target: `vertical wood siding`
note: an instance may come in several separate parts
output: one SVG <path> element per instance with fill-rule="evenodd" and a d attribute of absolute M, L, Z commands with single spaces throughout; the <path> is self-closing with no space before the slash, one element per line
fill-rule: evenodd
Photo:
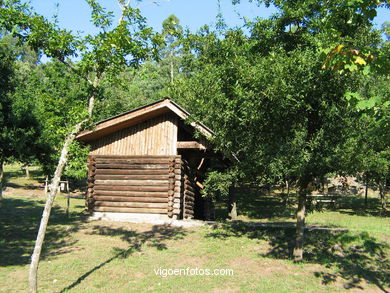
<path fill-rule="evenodd" d="M 136 155 L 176 155 L 177 151 L 176 144 L 177 140 L 178 118 L 170 112 L 143 122 L 132 127 L 126 128 L 103 137 L 91 143 L 91 155 L 127 155 L 131 156 Z"/>

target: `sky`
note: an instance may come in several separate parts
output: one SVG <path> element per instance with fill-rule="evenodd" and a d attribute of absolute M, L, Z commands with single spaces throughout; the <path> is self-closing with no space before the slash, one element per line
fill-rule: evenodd
<path fill-rule="evenodd" d="M 146 17 L 149 25 L 157 31 L 161 31 L 161 23 L 171 14 L 175 14 L 180 20 L 180 24 L 184 27 L 188 27 L 192 32 L 196 32 L 200 27 L 206 24 L 210 25 L 215 24 L 218 11 L 218 4 L 217 0 L 145 0 L 141 2 L 136 0 L 132 0 L 132 5 L 140 8 L 142 15 Z M 91 33 L 95 31 L 93 25 L 89 22 L 90 18 L 90 9 L 84 0 L 30 0 L 33 7 L 39 13 L 50 19 L 57 11 L 60 28 L 65 28 L 74 32 Z M 257 17 L 267 18 L 277 10 L 273 8 L 258 7 L 255 3 L 251 3 L 247 0 L 242 0 L 240 4 L 236 5 L 232 5 L 230 0 L 220 0 L 222 12 L 226 22 L 229 27 L 244 24 L 242 19 L 244 16 L 250 19 Z M 100 0 L 100 3 L 109 10 L 117 14 L 119 20 L 119 15 L 120 11 L 117 0 Z M 380 9 L 374 23 L 380 26 L 385 21 L 390 21 L 390 11 L 387 9 Z M 56 3 L 60 4 L 57 10 Z"/>
<path fill-rule="evenodd" d="M 136 0 L 132 0 L 132 5 L 136 7 L 140 8 L 142 15 L 147 18 L 148 24 L 158 31 L 161 31 L 161 24 L 169 15 L 174 14 L 180 19 L 180 24 L 184 27 L 188 27 L 193 33 L 205 24 L 215 24 L 218 7 L 217 0 L 146 0 L 139 2 Z M 50 18 L 57 12 L 56 3 L 59 3 L 58 12 L 58 17 L 60 26 L 73 31 L 82 31 L 87 34 L 94 31 L 93 25 L 89 22 L 90 16 L 90 9 L 84 0 L 31 0 L 31 4 L 38 13 Z M 221 8 L 226 21 L 229 26 L 239 25 L 243 23 L 242 18 L 244 16 L 252 19 L 258 16 L 267 17 L 274 13 L 276 9 L 259 7 L 255 4 L 244 0 L 238 5 L 232 5 L 230 0 L 221 0 Z M 115 12 L 119 16 L 120 10 L 116 0 L 100 0 L 100 3 L 109 10 Z"/>

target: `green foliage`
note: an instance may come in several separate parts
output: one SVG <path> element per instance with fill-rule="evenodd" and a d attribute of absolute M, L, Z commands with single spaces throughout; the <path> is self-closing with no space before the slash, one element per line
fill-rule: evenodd
<path fill-rule="evenodd" d="M 16 89 L 22 82 L 20 72 L 24 64 L 17 61 L 18 56 L 24 56 L 23 49 L 16 47 L 12 39 L 4 37 L 0 41 L 0 82 L 2 90 L 0 94 L 0 160 L 18 160 L 29 164 L 43 149 L 43 147 L 37 140 L 40 134 L 40 130 L 38 122 L 32 112 L 33 107 L 33 103 L 30 98 L 25 98 L 18 95 Z M 22 69 L 28 69 L 27 65 Z"/>
<path fill-rule="evenodd" d="M 78 142 L 73 142 L 70 147 L 69 151 L 70 155 L 65 169 L 64 171 L 64 175 L 70 177 L 80 179 L 85 179 L 87 176 L 87 168 L 86 159 L 88 155 L 90 150 L 88 146 L 83 145 Z"/>
<path fill-rule="evenodd" d="M 339 158 L 342 153 L 341 145 L 352 135 L 357 111 L 349 106 L 344 96 L 346 92 L 356 92 L 362 85 L 362 76 L 358 73 L 345 72 L 341 74 L 329 68 L 322 68 L 323 57 L 318 53 L 324 40 L 323 33 L 315 34 L 297 30 L 291 31 L 279 28 L 284 16 L 280 16 L 269 20 L 260 20 L 250 24 L 251 35 L 247 36 L 240 30 L 227 30 L 221 38 L 207 28 L 199 33 L 186 39 L 186 46 L 191 47 L 194 52 L 194 57 L 190 62 L 188 68 L 191 73 L 176 82 L 171 93 L 195 112 L 195 118 L 203 121 L 217 132 L 215 139 L 216 146 L 227 155 L 234 152 L 239 159 L 238 167 L 245 171 L 248 180 L 264 184 L 297 178 L 302 188 L 315 178 L 321 178 L 330 172 L 341 172 L 345 166 L 338 164 Z M 358 40 L 360 34 L 353 32 Z M 375 33 L 371 38 L 375 40 Z"/>
<path fill-rule="evenodd" d="M 238 179 L 239 171 L 231 169 L 227 171 L 219 171 L 213 170 L 207 173 L 206 174 L 206 179 L 204 183 L 205 187 L 201 192 L 203 197 L 209 197 L 214 200 L 218 199 L 225 198 L 229 195 L 229 191 L 232 186 L 237 182 L 239 178 Z"/>
<path fill-rule="evenodd" d="M 82 123 L 87 126 L 86 121 L 91 119 L 93 107 L 89 107 L 91 100 L 107 100 L 107 93 L 115 95 L 116 86 L 112 84 L 117 80 L 116 76 L 128 67 L 137 67 L 140 61 L 158 52 L 152 48 L 160 41 L 146 24 L 145 18 L 141 16 L 139 9 L 134 8 L 122 2 L 122 14 L 118 24 L 114 26 L 114 14 L 108 11 L 95 0 L 87 0 L 91 10 L 92 21 L 98 30 L 98 34 L 85 36 L 75 35 L 71 32 L 60 28 L 57 22 L 51 22 L 36 13 L 30 5 L 22 1 L 0 1 L 0 29 L 16 37 L 20 45 L 27 45 L 40 54 L 44 54 L 56 61 L 42 65 L 37 68 L 28 68 L 28 74 L 22 74 L 21 85 L 23 80 L 24 86 L 18 87 L 17 96 L 25 100 L 29 97 L 33 97 L 33 106 L 30 111 L 40 123 L 36 126 L 41 132 L 33 145 L 43 145 L 39 158 L 47 173 L 52 171 L 58 158 L 62 143 L 67 135 L 72 131 L 75 125 Z M 66 172 L 79 178 L 84 171 L 76 169 L 82 165 L 73 159 Z M 80 147 L 72 146 L 71 151 L 76 152 L 70 156 L 75 159 L 86 152 Z M 73 63 L 68 58 L 80 56 L 80 61 Z M 106 112 L 115 113 L 122 105 Z M 115 89 L 111 93 L 103 88 Z"/>
<path fill-rule="evenodd" d="M 59 156 L 58 150 L 60 150 L 63 141 L 72 126 L 87 116 L 86 109 L 86 101 L 90 91 L 86 81 L 76 76 L 64 65 L 58 62 L 43 64 L 31 73 L 23 88 L 19 88 L 22 95 L 34 97 L 35 106 L 34 113 L 40 123 L 42 130 L 40 141 L 46 144 L 50 154 L 46 161 L 42 162 L 46 174 L 51 173 L 53 171 Z"/>
<path fill-rule="evenodd" d="M 110 117 L 158 100 L 167 95 L 167 86 L 169 83 L 169 78 L 166 74 L 164 68 L 155 62 L 147 61 L 136 69 L 128 68 L 118 74 L 114 80 L 103 77 L 101 81 L 102 93 L 101 98 L 96 105 L 95 115 L 94 120 L 97 121 L 103 120 Z"/>

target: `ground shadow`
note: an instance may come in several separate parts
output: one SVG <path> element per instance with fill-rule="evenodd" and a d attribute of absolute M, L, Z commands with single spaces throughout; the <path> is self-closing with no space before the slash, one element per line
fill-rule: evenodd
<path fill-rule="evenodd" d="M 168 240 L 175 240 L 184 238 L 188 232 L 180 227 L 174 227 L 167 225 L 155 225 L 150 230 L 142 232 L 121 228 L 113 228 L 105 226 L 95 226 L 93 231 L 89 234 L 109 236 L 119 236 L 122 240 L 127 242 L 129 246 L 125 249 L 121 248 L 113 248 L 114 255 L 98 265 L 92 268 L 81 276 L 70 285 L 60 291 L 61 292 L 65 292 L 75 287 L 93 273 L 116 259 L 122 258 L 126 258 L 133 254 L 134 252 L 141 251 L 143 246 L 155 247 L 159 250 L 164 250 L 168 248 L 165 242 Z"/>
<path fill-rule="evenodd" d="M 243 187 L 236 188 L 232 191 L 237 202 L 237 211 L 239 215 L 243 215 L 251 219 L 266 219 L 283 218 L 293 218 L 295 213 L 295 206 L 296 198 L 295 194 L 275 194 L 273 193 L 269 194 L 256 187 L 245 186 Z M 217 220 L 225 220 L 228 216 L 227 202 L 217 202 L 216 207 L 216 216 Z"/>
<path fill-rule="evenodd" d="M 306 263 L 314 263 L 323 265 L 327 268 L 331 268 L 332 274 L 327 271 L 319 271 L 314 274 L 321 279 L 324 284 L 330 284 L 340 278 L 344 284 L 344 288 L 359 288 L 361 282 L 363 281 L 374 284 L 385 293 L 390 284 L 390 272 L 389 245 L 380 241 L 366 233 L 353 233 L 346 231 L 321 229 L 321 230 L 312 229 L 305 232 L 305 249 L 304 258 Z M 293 251 L 295 230 L 290 223 L 285 223 L 285 227 L 281 228 L 284 223 L 279 223 L 279 227 L 267 227 L 251 226 L 241 222 L 224 223 L 221 228 L 216 229 L 208 234 L 207 237 L 226 239 L 230 237 L 245 237 L 267 241 L 271 248 L 261 256 L 279 259 L 290 259 Z"/>
<path fill-rule="evenodd" d="M 29 263 L 43 210 L 44 201 L 5 197 L 0 202 L 0 266 L 20 265 L 24 265 Z M 66 253 L 66 250 L 59 251 L 57 249 L 74 244 L 66 240 L 67 236 L 79 229 L 81 224 L 87 220 L 87 214 L 75 212 L 71 213 L 69 219 L 66 215 L 64 210 L 54 205 L 52 210 L 41 259 L 44 259 L 59 254 Z"/>
<path fill-rule="evenodd" d="M 379 197 L 375 198 L 368 198 L 367 201 L 367 206 L 366 206 L 364 197 L 353 195 L 345 195 L 339 197 L 337 207 L 341 211 L 339 212 L 352 215 L 369 216 L 386 217 L 390 217 L 390 210 L 383 211 L 381 207 L 381 203 Z"/>

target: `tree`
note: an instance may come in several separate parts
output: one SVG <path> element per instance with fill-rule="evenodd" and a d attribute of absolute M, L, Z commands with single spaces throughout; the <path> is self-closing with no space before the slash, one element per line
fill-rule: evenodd
<path fill-rule="evenodd" d="M 85 106 L 85 101 L 90 93 L 88 85 L 86 81 L 69 70 L 67 66 L 55 60 L 54 61 L 39 65 L 32 69 L 27 70 L 23 75 L 19 74 L 20 78 L 19 85 L 16 87 L 14 96 L 18 96 L 20 100 L 28 101 L 32 104 L 31 109 L 31 115 L 35 117 L 35 128 L 39 130 L 39 134 L 36 138 L 34 145 L 40 145 L 40 149 L 36 151 L 35 157 L 42 167 L 44 174 L 48 176 L 53 173 L 59 158 L 58 150 L 60 149 L 64 138 L 72 126 L 82 119 Z M 80 160 L 84 163 L 85 157 L 77 160 L 72 159 L 66 167 L 65 175 L 72 177 L 79 177 L 85 173 L 85 166 L 80 167 Z M 74 144 L 72 144 L 71 158 L 75 157 L 76 150 Z M 76 164 L 79 168 L 75 169 Z"/>
<path fill-rule="evenodd" d="M 6 130 L 13 118 L 9 117 L 11 103 L 9 94 L 13 87 L 12 81 L 14 72 L 13 69 L 13 65 L 14 59 L 10 55 L 8 50 L 2 44 L 0 47 L 0 85 L 2 89 L 0 93 L 0 125 L 1 129 L 0 140 L 0 200 L 2 197 L 2 191 L 3 169 L 4 161 L 7 156 L 6 152 L 9 148 L 9 139 Z"/>
<path fill-rule="evenodd" d="M 174 82 L 174 75 L 175 71 L 178 71 L 177 59 L 179 58 L 177 55 L 177 49 L 180 45 L 180 40 L 183 34 L 183 30 L 180 24 L 180 20 L 174 15 L 172 13 L 169 17 L 164 20 L 162 26 L 163 26 L 162 35 L 165 41 L 166 48 L 163 48 L 160 54 L 163 62 L 168 62 L 169 66 L 169 70 L 170 82 L 172 85 Z"/>
<path fill-rule="evenodd" d="M 1 199 L 2 195 L 3 164 L 7 161 L 17 160 L 27 164 L 39 155 L 37 154 L 42 151 L 42 145 L 37 142 L 40 133 L 37 121 L 31 111 L 33 104 L 30 99 L 21 97 L 16 94 L 16 89 L 22 81 L 22 70 L 27 69 L 32 64 L 36 62 L 35 56 L 29 52 L 26 47 L 16 46 L 16 40 L 5 34 L 1 35 L 0 44 L 1 77 L 0 80 L 2 90 L 0 94 L 0 197 Z"/>
<path fill-rule="evenodd" d="M 323 33 L 314 33 L 308 29 L 286 29 L 283 16 L 268 20 L 258 20 L 251 24 L 249 38 L 240 29 L 229 30 L 220 38 L 207 27 L 197 35 L 189 38 L 190 46 L 194 52 L 194 56 L 189 74 L 176 82 L 173 93 L 195 111 L 197 120 L 201 118 L 217 132 L 215 143 L 225 154 L 235 153 L 239 160 L 239 168 L 243 170 L 248 178 L 268 178 L 273 181 L 286 175 L 297 180 L 298 198 L 296 245 L 294 251 L 294 260 L 302 261 L 304 228 L 306 209 L 306 197 L 310 190 L 310 185 L 317 178 L 321 178 L 330 172 L 341 172 L 345 166 L 341 166 L 337 163 L 344 144 L 352 132 L 355 118 L 357 117 L 356 108 L 349 107 L 345 94 L 360 89 L 362 73 L 346 71 L 341 74 L 331 68 L 323 66 L 324 58 L 318 53 L 326 39 Z M 369 45 L 378 44 L 378 33 L 370 33 L 370 27 L 362 26 L 360 32 L 368 35 Z M 357 32 L 353 42 L 368 45 Z"/>
<path fill-rule="evenodd" d="M 65 137 L 58 163 L 51 184 L 51 189 L 46 202 L 35 245 L 30 268 L 29 280 L 31 292 L 37 292 L 37 273 L 40 255 L 51 209 L 59 186 L 59 182 L 67 160 L 69 148 L 78 133 L 91 119 L 95 103 L 100 94 L 100 82 L 103 75 L 114 75 L 126 66 L 135 66 L 150 53 L 150 41 L 153 37 L 152 30 L 145 25 L 145 20 L 137 9 L 130 7 L 130 2 L 119 1 L 122 11 L 118 25 L 113 26 L 113 13 L 104 9 L 96 0 L 86 0 L 92 9 L 92 22 L 99 31 L 96 35 L 88 35 L 84 37 L 75 36 L 70 32 L 59 28 L 55 23 L 51 23 L 41 16 L 33 12 L 28 5 L 19 1 L 3 1 L 0 6 L 1 27 L 12 32 L 33 48 L 41 51 L 49 57 L 54 58 L 65 64 L 73 72 L 86 80 L 89 84 L 89 95 L 87 104 L 77 123 L 70 127 Z M 76 64 L 70 63 L 66 57 L 80 55 L 81 60 Z"/>

